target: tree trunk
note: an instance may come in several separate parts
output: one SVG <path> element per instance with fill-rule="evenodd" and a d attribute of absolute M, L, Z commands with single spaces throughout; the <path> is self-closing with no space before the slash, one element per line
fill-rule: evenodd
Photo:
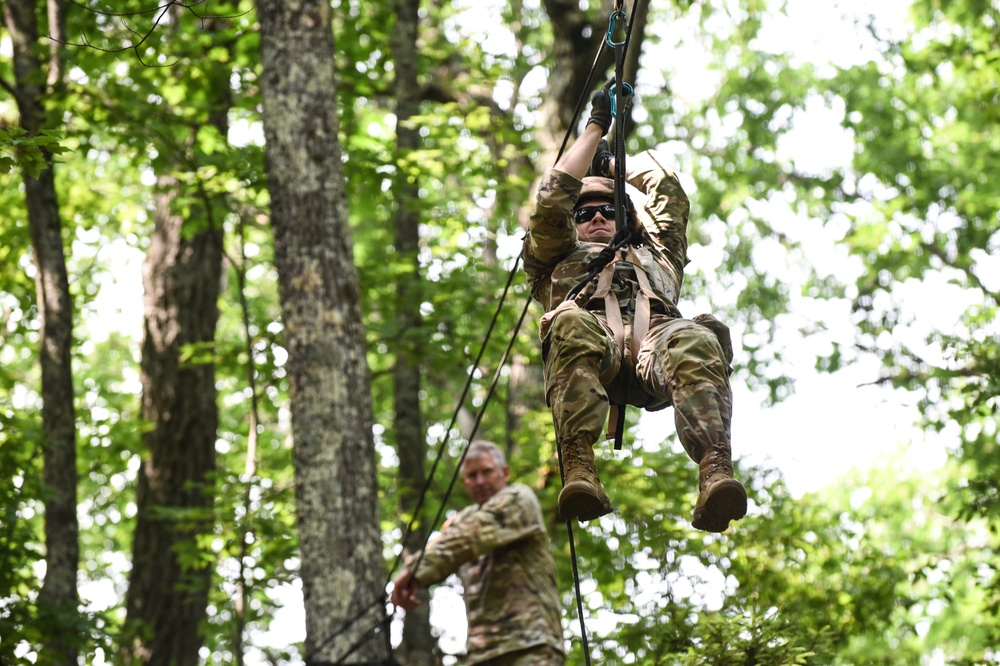
<path fill-rule="evenodd" d="M 142 417 L 151 427 L 142 437 L 148 451 L 139 469 L 133 561 L 126 602 L 127 623 L 135 632 L 130 657 L 143 663 L 181 666 L 197 664 L 203 640 L 199 624 L 204 621 L 212 566 L 197 555 L 196 538 L 212 532 L 213 472 L 215 468 L 215 441 L 218 422 L 213 351 L 221 276 L 223 231 L 209 221 L 195 219 L 204 230 L 191 233 L 191 224 L 172 210 L 179 184 L 173 176 L 159 176 L 153 232 L 143 271 L 145 317 L 141 364 L 143 393 Z"/>
<path fill-rule="evenodd" d="M 396 178 L 393 190 L 396 205 L 394 238 L 397 261 L 406 262 L 409 269 L 396 284 L 396 322 L 399 333 L 395 347 L 394 386 L 395 429 L 399 461 L 399 485 L 398 506 L 402 517 L 414 516 L 425 479 L 426 444 L 420 405 L 420 360 L 423 356 L 423 332 L 420 311 L 422 292 L 418 257 L 419 243 L 419 184 L 410 177 L 409 161 L 411 152 L 420 145 L 419 131 L 407 123 L 419 111 L 418 62 L 417 36 L 419 0 L 395 0 L 396 18 L 392 42 L 395 77 L 394 88 L 396 102 L 397 154 Z M 423 587 L 420 592 L 423 603 L 415 609 L 406 613 L 401 642 L 395 654 L 404 666 L 434 666 L 432 654 L 435 641 L 430 628 L 428 591 Z M 414 529 L 404 538 L 403 547 L 412 552 L 423 547 L 428 525 L 414 522 Z"/>
<path fill-rule="evenodd" d="M 340 158 L 330 3 L 323 0 L 263 0 L 256 5 L 260 21 L 265 156 L 286 349 L 294 450 L 298 526 L 306 623 L 305 658 L 308 663 L 373 663 L 389 658 L 387 630 L 383 640 L 373 640 L 384 618 L 385 573 L 380 539 L 371 396 L 357 277 L 345 204 L 346 196 Z"/>
<path fill-rule="evenodd" d="M 61 233 L 61 221 L 51 156 L 47 155 L 48 166 L 35 178 L 25 174 L 23 179 L 35 268 L 35 278 L 40 326 L 40 349 L 44 483 L 46 487 L 45 518 L 46 573 L 38 599 L 40 624 L 46 635 L 40 654 L 40 663 L 77 663 L 78 647 L 71 630 L 79 607 L 77 580 L 79 553 L 76 491 L 77 487 L 75 437 L 76 433 L 71 359 L 73 310 Z M 47 123 L 42 98 L 48 92 L 45 82 L 52 86 L 60 84 L 59 48 L 51 47 L 47 71 L 38 56 L 39 36 L 36 14 L 38 3 L 33 0 L 8 0 L 3 7 L 3 17 L 11 38 L 16 85 L 15 92 L 23 128 L 34 135 Z M 49 8 L 50 35 L 62 36 L 62 4 L 52 1 Z"/>
<path fill-rule="evenodd" d="M 133 564 L 126 601 L 126 623 L 133 631 L 130 659 L 167 666 L 195 666 L 205 639 L 200 625 L 205 621 L 214 560 L 197 542 L 212 534 L 215 523 L 212 509 L 215 495 L 216 441 L 219 417 L 216 401 L 214 349 L 222 275 L 224 231 L 212 198 L 203 192 L 194 197 L 174 174 L 160 173 L 157 180 L 153 234 L 144 265 L 144 338 L 142 352 L 143 419 L 152 426 L 142 437 L 147 451 L 140 467 L 137 495 L 137 519 L 133 551 Z M 231 105 L 230 68 L 221 63 L 210 70 L 208 121 L 224 138 L 228 133 L 228 112 Z M 187 146 L 165 145 L 158 152 L 177 156 L 173 167 L 179 174 L 193 167 L 181 158 Z M 171 26 L 178 27 L 186 15 L 179 6 L 174 6 Z M 212 33 L 225 28 L 221 21 L 208 21 L 203 30 Z M 178 201 L 183 195 L 188 212 L 186 217 L 178 214 Z M 175 84 L 184 85 L 182 67 L 174 70 Z M 194 142 L 198 129 L 192 128 L 189 142 Z"/>

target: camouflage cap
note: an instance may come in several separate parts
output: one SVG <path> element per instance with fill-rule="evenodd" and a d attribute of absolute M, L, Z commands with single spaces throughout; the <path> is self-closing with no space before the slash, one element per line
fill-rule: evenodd
<path fill-rule="evenodd" d="M 591 199 L 603 199 L 614 200 L 614 181 L 610 178 L 591 176 L 583 178 L 583 184 L 580 195 L 578 199 L 578 203 Z"/>

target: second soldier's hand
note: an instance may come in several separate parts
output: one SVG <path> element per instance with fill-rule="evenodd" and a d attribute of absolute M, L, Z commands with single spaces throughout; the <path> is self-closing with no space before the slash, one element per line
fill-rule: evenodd
<path fill-rule="evenodd" d="M 394 586 L 390 596 L 390 601 L 395 605 L 407 611 L 411 611 L 421 604 L 420 600 L 416 597 L 419 587 L 410 570 L 406 569 L 398 575 L 394 581 Z"/>

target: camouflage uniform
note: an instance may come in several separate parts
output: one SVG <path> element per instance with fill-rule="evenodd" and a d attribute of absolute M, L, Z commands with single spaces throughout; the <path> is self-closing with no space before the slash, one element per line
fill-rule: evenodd
<path fill-rule="evenodd" d="M 460 512 L 438 538 L 429 543 L 422 554 L 409 555 L 405 564 L 410 570 L 420 561 L 414 575 L 422 586 L 436 583 L 457 571 L 462 581 L 468 619 L 467 664 L 506 664 L 521 666 L 561 666 L 564 656 L 560 600 L 556 583 L 554 562 L 539 503 L 533 491 L 523 484 L 515 483 L 506 486 L 481 506 L 472 505 Z"/>
<path fill-rule="evenodd" d="M 565 296 L 588 273 L 588 264 L 608 243 L 580 241 L 573 214 L 584 184 L 579 179 L 551 168 L 541 182 L 522 255 L 534 298 L 547 310 L 540 327 L 545 367 L 546 395 L 560 443 L 578 438 L 591 445 L 602 438 L 611 403 L 636 405 L 653 411 L 673 404 L 677 434 L 689 457 L 699 463 L 712 446 L 725 446 L 728 459 L 731 412 L 730 365 L 732 350 L 726 326 L 707 314 L 691 320 L 682 317 L 676 306 L 687 261 L 686 229 L 690 203 L 675 174 L 661 166 L 655 153 L 648 151 L 629 159 L 627 182 L 648 197 L 637 214 L 643 245 L 630 249 L 627 258 L 616 257 L 607 289 L 619 303 L 625 339 L 617 341 L 605 307 L 607 299 L 595 296 L 599 284 L 593 279 L 573 301 L 563 302 Z M 651 312 L 646 333 L 633 341 L 636 304 L 646 297 Z M 642 290 L 634 265 L 642 267 L 649 288 Z"/>

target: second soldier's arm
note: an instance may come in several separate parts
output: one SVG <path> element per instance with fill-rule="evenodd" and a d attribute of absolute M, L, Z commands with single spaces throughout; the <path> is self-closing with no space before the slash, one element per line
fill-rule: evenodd
<path fill-rule="evenodd" d="M 442 531 L 440 536 L 426 546 L 422 555 L 416 554 L 407 558 L 407 569 L 416 566 L 415 576 L 422 585 L 429 585 L 440 581 L 458 570 L 460 566 L 492 551 L 544 531 L 544 526 L 533 519 L 528 505 L 519 494 L 532 491 L 527 488 L 508 488 L 496 495 L 480 507 L 464 516 L 452 526 Z"/>

